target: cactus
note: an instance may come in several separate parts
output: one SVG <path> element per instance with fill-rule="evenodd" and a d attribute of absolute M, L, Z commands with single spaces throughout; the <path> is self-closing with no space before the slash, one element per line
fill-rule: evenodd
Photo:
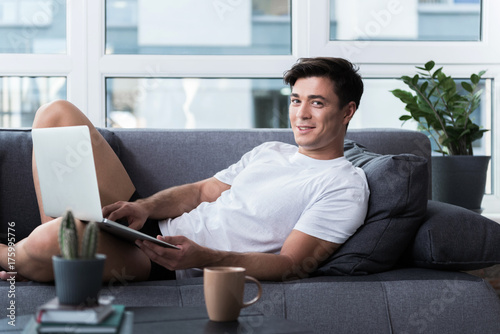
<path fill-rule="evenodd" d="M 59 244 L 61 252 L 61 256 L 66 259 L 79 259 L 77 258 L 90 259 L 95 258 L 95 255 L 97 247 L 98 227 L 95 222 L 90 222 L 85 229 L 82 245 L 81 255 L 79 255 L 78 248 L 78 237 L 74 218 L 71 210 L 68 210 L 62 219 L 59 232 Z"/>
<path fill-rule="evenodd" d="M 66 259 L 74 259 L 78 258 L 78 238 L 74 218 L 72 212 L 68 209 L 62 219 L 60 227 L 59 236 L 59 244 L 61 252 L 61 256 Z"/>
<path fill-rule="evenodd" d="M 81 253 L 80 257 L 84 259 L 90 259 L 95 258 L 97 247 L 98 228 L 97 223 L 93 221 L 89 223 L 86 227 L 82 243 Z"/>

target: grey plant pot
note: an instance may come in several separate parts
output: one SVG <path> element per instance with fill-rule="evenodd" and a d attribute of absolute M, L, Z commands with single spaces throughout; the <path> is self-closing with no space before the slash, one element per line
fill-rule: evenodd
<path fill-rule="evenodd" d="M 479 213 L 482 211 L 481 204 L 485 191 L 487 172 L 490 156 L 432 156 L 432 196 L 433 200 L 452 204 L 466 208 Z"/>
<path fill-rule="evenodd" d="M 93 305 L 97 303 L 98 294 L 102 286 L 102 281 L 105 259 L 107 257 L 103 254 L 97 254 L 95 259 L 80 259 L 72 260 L 64 259 L 59 256 L 52 256 L 56 290 L 56 294 L 61 304 L 74 305 Z"/>

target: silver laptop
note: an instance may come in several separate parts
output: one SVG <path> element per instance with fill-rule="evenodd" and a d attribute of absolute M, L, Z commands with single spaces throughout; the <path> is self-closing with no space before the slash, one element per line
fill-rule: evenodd
<path fill-rule="evenodd" d="M 96 221 L 101 230 L 109 232 L 121 238 L 132 241 L 139 239 L 151 241 L 166 247 L 177 248 L 177 247 L 115 222 L 103 218 L 89 129 L 85 126 L 32 129 L 33 146 L 44 210 L 46 215 L 53 217 L 62 217 L 66 211 L 70 208 L 76 218 L 86 221 Z"/>

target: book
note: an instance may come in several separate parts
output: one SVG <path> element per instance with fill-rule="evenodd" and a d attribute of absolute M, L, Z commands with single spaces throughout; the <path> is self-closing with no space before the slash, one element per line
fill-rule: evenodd
<path fill-rule="evenodd" d="M 132 334 L 133 330 L 133 312 L 129 311 L 125 311 L 122 318 L 121 322 L 117 328 L 116 326 L 113 330 L 100 328 L 101 325 L 82 325 L 86 327 L 74 327 L 70 328 L 68 327 L 64 329 L 64 333 L 78 333 L 82 334 L 97 333 L 107 333 L 128 334 Z M 36 317 L 32 317 L 27 324 L 24 329 L 22 333 L 25 334 L 35 334 L 42 333 L 39 328 L 46 325 L 37 322 L 35 318 Z M 51 333 L 61 333 L 61 324 L 58 323 L 59 327 Z M 70 329 L 73 331 L 66 331 Z"/>
<path fill-rule="evenodd" d="M 36 329 L 38 333 L 78 333 L 82 334 L 99 333 L 108 333 L 112 334 L 116 333 L 120 333 L 121 326 L 124 321 L 125 311 L 125 305 L 113 305 L 114 312 L 108 317 L 100 323 L 93 324 L 71 323 L 51 323 L 47 322 L 39 323 Z"/>
<path fill-rule="evenodd" d="M 38 308 L 36 314 L 36 320 L 40 323 L 48 322 L 57 323 L 71 323 L 94 324 L 99 323 L 109 316 L 114 310 L 112 304 L 107 302 L 102 302 L 100 301 L 98 305 L 90 307 L 80 306 L 64 305 L 59 303 L 57 297 L 55 297 Z"/>

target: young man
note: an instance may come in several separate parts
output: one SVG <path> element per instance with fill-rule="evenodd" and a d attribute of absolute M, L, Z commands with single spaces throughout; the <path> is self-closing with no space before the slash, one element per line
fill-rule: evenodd
<path fill-rule="evenodd" d="M 357 108 L 363 91 L 362 81 L 352 63 L 340 58 L 303 58 L 285 73 L 284 81 L 292 87 L 289 112 L 290 122 L 297 146 L 274 142 L 262 144 L 243 156 L 239 162 L 205 180 L 164 190 L 148 198 L 135 200 L 134 187 L 120 161 L 84 115 L 75 107 L 67 102 L 59 101 L 43 107 L 37 113 L 33 127 L 63 126 L 84 124 L 90 127 L 104 216 L 111 220 L 126 219 L 131 228 L 139 229 L 177 246 L 180 250 L 164 248 L 146 241 L 131 245 L 102 232 L 98 251 L 107 254 L 104 280 L 112 279 L 112 270 L 123 271 L 139 280 L 173 277 L 174 270 L 179 278 L 199 274 L 195 269 L 210 266 L 241 266 L 246 268 L 248 274 L 262 280 L 283 280 L 305 276 L 312 271 L 354 233 L 363 222 L 366 214 L 369 192 L 363 171 L 353 167 L 343 156 L 343 142 L 347 127 Z M 16 266 L 20 275 L 32 280 L 47 281 L 53 280 L 51 256 L 58 253 L 57 234 L 60 218 L 52 220 L 44 214 L 34 165 L 34 178 L 43 224 L 33 231 L 30 236 L 16 245 Z M 6 263 L 6 246 L 0 245 L 0 267 Z"/>

